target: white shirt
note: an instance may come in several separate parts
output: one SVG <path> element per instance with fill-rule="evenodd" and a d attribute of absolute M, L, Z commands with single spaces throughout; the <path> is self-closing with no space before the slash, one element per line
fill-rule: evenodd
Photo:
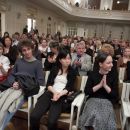
<path fill-rule="evenodd" d="M 61 92 L 65 87 L 67 83 L 67 74 L 63 74 L 61 75 L 57 75 L 54 81 L 54 83 L 53 87 L 57 92 Z"/>
<path fill-rule="evenodd" d="M 6 72 L 8 72 L 9 67 L 10 68 L 9 64 L 10 66 L 10 61 L 9 60 L 6 56 L 2 55 L 0 57 L 0 63 L 3 64 L 3 67 Z M 0 76 L 4 76 L 3 75 L 1 71 L 1 68 L 0 70 Z"/>
<path fill-rule="evenodd" d="M 42 51 L 42 53 L 47 51 L 47 45 L 44 49 L 43 47 L 39 45 L 38 49 L 39 49 L 41 53 Z"/>
<path fill-rule="evenodd" d="M 16 47 L 19 43 L 18 39 L 17 41 L 16 39 L 12 44 L 12 46 L 16 45 Z"/>

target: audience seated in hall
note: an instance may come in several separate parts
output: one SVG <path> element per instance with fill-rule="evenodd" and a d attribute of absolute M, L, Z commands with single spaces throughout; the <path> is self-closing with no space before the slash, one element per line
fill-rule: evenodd
<path fill-rule="evenodd" d="M 74 35 L 76 36 L 62 36 L 58 37 L 56 34 L 54 38 L 51 34 L 45 35 L 45 33 L 44 32 L 42 36 L 35 34 L 35 31 L 31 31 L 30 33 L 22 34 L 17 33 L 17 32 L 12 36 L 12 40 L 9 36 L 5 36 L 2 38 L 4 47 L 3 53 L 4 54 L 0 56 L 0 60 L 1 58 L 0 63 L 5 59 L 7 59 L 7 63 L 6 67 L 4 67 L 5 63 L 2 63 L 3 67 L 4 68 L 5 68 L 5 73 L 3 73 L 4 77 L 6 77 L 8 73 L 7 74 L 9 67 L 10 69 L 10 65 L 14 65 L 17 60 L 18 59 L 23 58 L 18 54 L 20 53 L 18 49 L 19 43 L 23 40 L 30 40 L 32 45 L 34 45 L 35 50 L 33 51 L 34 57 L 38 59 L 40 61 L 43 57 L 45 61 L 43 66 L 43 70 L 48 70 L 50 71 L 57 66 L 56 60 L 59 53 L 59 51 L 68 49 L 71 53 L 72 59 L 72 64 L 71 62 L 72 67 L 77 70 L 75 72 L 82 76 L 91 74 L 92 68 L 94 72 L 99 69 L 98 60 L 99 59 L 95 58 L 97 54 L 101 53 L 99 52 L 106 53 L 111 56 L 113 60 L 112 62 L 113 66 L 112 65 L 111 70 L 117 77 L 118 75 L 118 68 L 121 67 L 126 67 L 127 71 L 126 70 L 126 75 L 124 81 L 128 81 L 129 80 L 129 76 L 130 70 L 129 72 L 130 64 L 129 66 L 130 61 L 130 57 L 129 51 L 130 53 L 129 41 L 123 41 L 116 39 L 112 39 L 112 43 L 106 44 L 102 38 L 97 38 L 99 37 L 89 38 L 81 37 Z M 2 73 L 1 68 L 1 64 L 0 65 L 0 79 L 1 81 Z M 3 47 L 2 44 L 0 44 L 0 49 L 1 51 Z M 53 39 L 58 39 L 57 41 L 51 40 Z M 93 65 L 92 63 L 94 63 L 94 67 Z"/>

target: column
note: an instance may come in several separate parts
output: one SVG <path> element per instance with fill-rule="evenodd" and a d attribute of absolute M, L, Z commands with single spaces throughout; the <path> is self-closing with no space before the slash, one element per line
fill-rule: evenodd
<path fill-rule="evenodd" d="M 128 6 L 128 10 L 130 10 L 130 0 L 129 1 Z"/>
<path fill-rule="evenodd" d="M 2 36 L 4 34 L 5 30 L 5 13 L 3 11 L 1 14 L 1 30 Z"/>
<path fill-rule="evenodd" d="M 112 10 L 113 0 L 101 0 L 100 3 L 100 10 L 105 10 L 109 9 Z"/>

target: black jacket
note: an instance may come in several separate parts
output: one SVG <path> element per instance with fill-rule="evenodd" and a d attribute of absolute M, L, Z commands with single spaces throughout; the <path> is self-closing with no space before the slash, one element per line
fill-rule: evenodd
<path fill-rule="evenodd" d="M 33 77 L 32 76 L 27 74 L 18 73 L 16 74 L 15 75 L 15 81 L 18 82 L 19 85 L 23 92 L 26 98 L 27 97 L 32 96 L 38 93 L 40 88 L 38 81 Z"/>
<path fill-rule="evenodd" d="M 73 88 L 74 84 L 74 82 L 76 78 L 76 73 L 73 68 L 70 67 L 68 71 L 67 78 L 67 83 L 65 89 L 69 91 L 67 92 L 71 91 L 75 90 L 73 89 L 74 87 Z M 48 86 L 53 86 L 54 82 L 55 79 L 58 74 L 59 70 L 57 67 L 54 67 L 51 71 L 49 76 L 48 79 L 46 87 L 47 90 L 48 88 Z"/>
<path fill-rule="evenodd" d="M 31 96 L 32 96 L 38 93 L 40 88 L 38 81 L 32 76 L 26 73 L 17 73 L 13 75 L 15 79 L 16 82 L 18 82 L 19 86 L 22 90 L 24 94 L 25 98 Z M 9 83 L 8 80 L 4 80 L 6 81 L 2 82 L 2 84 L 0 84 L 0 91 L 3 91 L 11 87 L 13 85 Z"/>

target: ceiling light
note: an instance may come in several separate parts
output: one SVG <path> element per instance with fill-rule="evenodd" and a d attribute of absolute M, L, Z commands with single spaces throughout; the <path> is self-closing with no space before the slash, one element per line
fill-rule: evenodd
<path fill-rule="evenodd" d="M 120 1 L 117 1 L 117 4 L 120 4 Z"/>

